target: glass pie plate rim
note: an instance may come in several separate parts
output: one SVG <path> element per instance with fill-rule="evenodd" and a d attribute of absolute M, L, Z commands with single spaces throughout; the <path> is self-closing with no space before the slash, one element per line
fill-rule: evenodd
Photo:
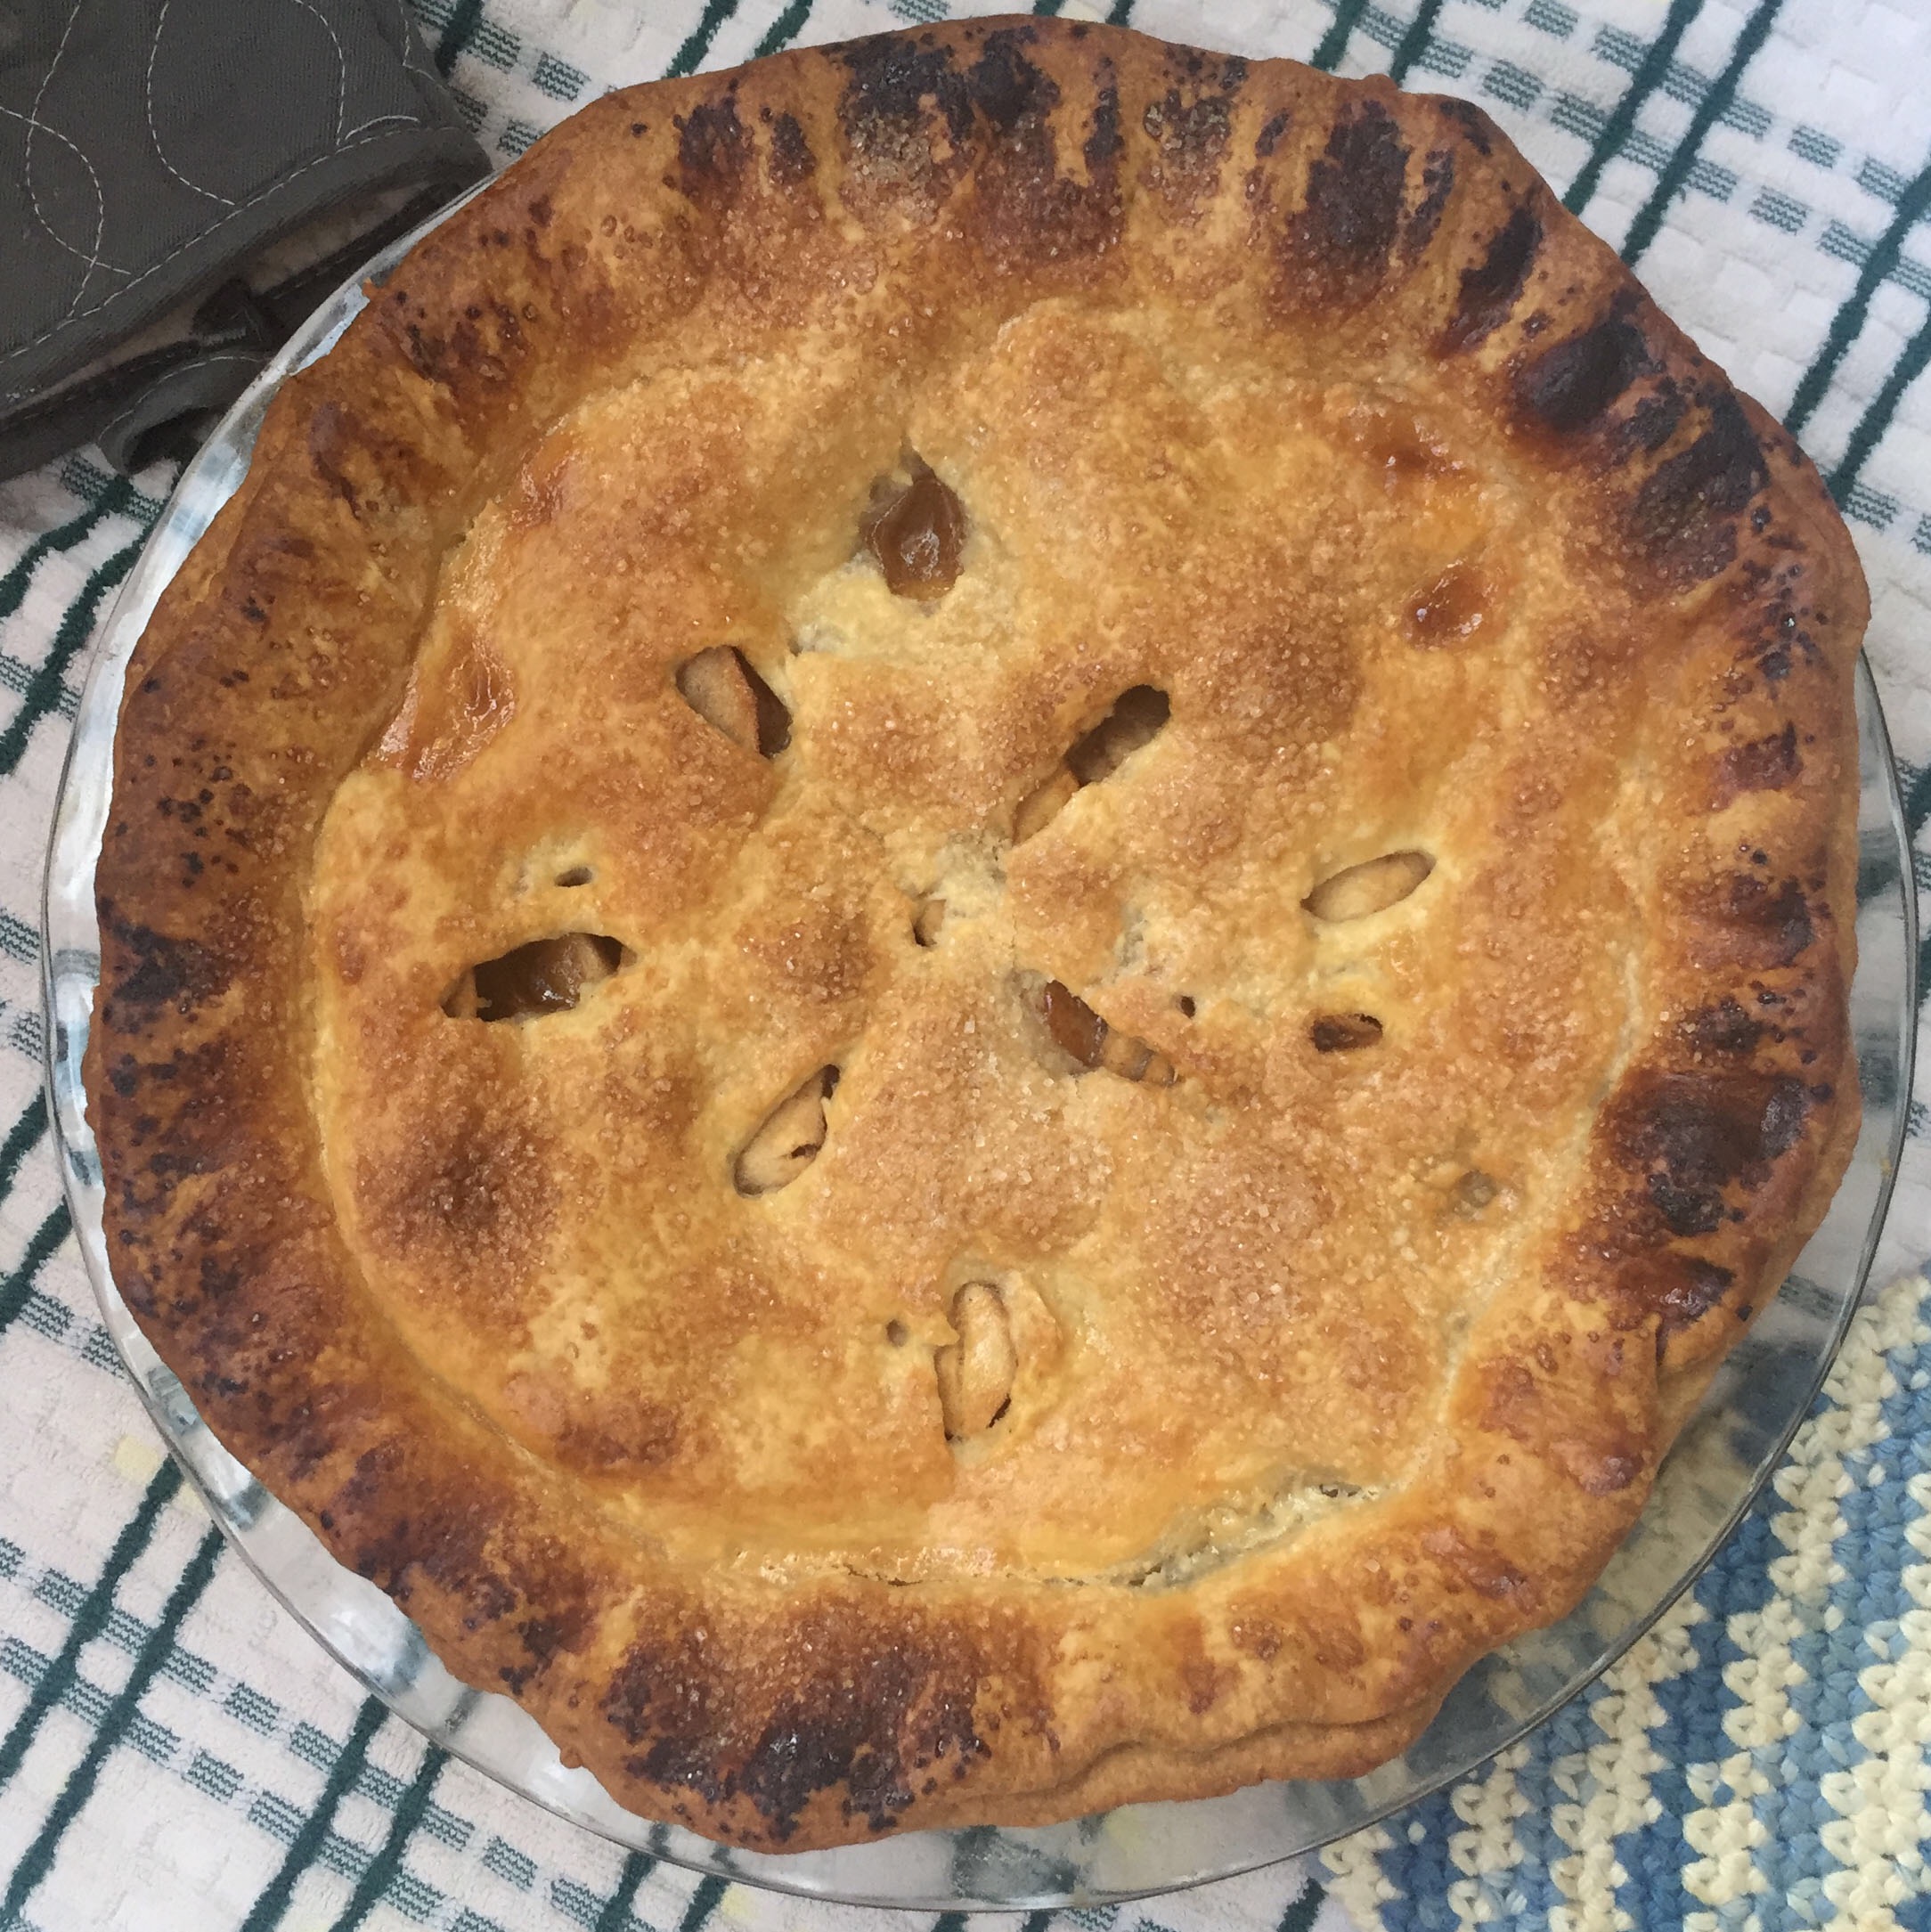
<path fill-rule="evenodd" d="M 61 779 L 45 881 L 43 969 L 50 1098 L 68 1202 L 104 1323 L 160 1432 L 238 1553 L 285 1608 L 362 1683 L 416 1729 L 498 1783 L 609 1839 L 691 1870 L 826 1902 L 941 1910 L 1023 1911 L 1122 1901 L 1233 1876 L 1308 1851 L 1370 1824 L 1468 1774 L 1582 1693 L 1690 1587 L 1756 1497 L 1811 1405 L 1862 1295 L 1889 1202 L 1906 1117 L 1914 1046 L 1916 914 L 1898 779 L 1874 683 L 1862 658 L 1856 673 L 1861 762 L 1858 971 L 1852 1006 L 1865 1095 L 1863 1130 L 1830 1216 L 1731 1356 L 1668 1459 L 1638 1527 L 1575 1613 L 1478 1663 L 1412 1750 L 1363 1780 L 1259 1785 L 1219 1798 L 1139 1806 L 1037 1830 L 990 1827 L 912 1833 L 827 1852 L 747 1854 L 620 1810 L 583 1770 L 566 1770 L 534 1720 L 506 1698 L 464 1686 L 444 1670 L 416 1628 L 375 1586 L 333 1561 L 308 1529 L 224 1450 L 140 1331 L 114 1286 L 102 1232 L 102 1188 L 79 1073 L 100 962 L 92 891 L 125 665 L 158 596 L 242 476 L 265 405 L 284 379 L 327 350 L 403 254 L 468 196 L 382 251 L 315 311 L 233 407 L 181 477 L 96 642 Z"/>

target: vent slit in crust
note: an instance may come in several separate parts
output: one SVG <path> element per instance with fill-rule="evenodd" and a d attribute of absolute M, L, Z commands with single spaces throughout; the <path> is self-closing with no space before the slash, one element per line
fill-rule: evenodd
<path fill-rule="evenodd" d="M 1307 910 L 1325 923 L 1343 923 L 1372 916 L 1407 898 L 1423 883 L 1434 868 L 1432 855 L 1413 850 L 1392 852 L 1345 868 L 1321 880 L 1302 902 Z"/>
<path fill-rule="evenodd" d="M 1045 827 L 1080 788 L 1109 779 L 1135 751 L 1152 742 L 1168 722 L 1171 708 L 1167 694 L 1150 685 L 1137 685 L 1124 691 L 1104 719 L 1077 739 L 1051 775 L 1023 797 L 1015 811 L 1013 843 L 1022 844 Z"/>
<path fill-rule="evenodd" d="M 1058 981 L 1047 981 L 1038 990 L 1035 998 L 1039 1015 L 1055 1044 L 1084 1069 L 1108 1071 L 1122 1078 L 1156 1087 L 1173 1084 L 1177 1075 L 1173 1063 L 1145 1042 L 1111 1026 L 1099 1014 Z"/>
<path fill-rule="evenodd" d="M 955 1441 L 983 1433 L 1002 1419 L 1010 1401 L 1018 1359 L 1008 1313 L 998 1286 L 989 1282 L 974 1282 L 961 1287 L 953 1299 L 949 1317 L 959 1339 L 935 1350 L 934 1365 L 946 1436 Z"/>
<path fill-rule="evenodd" d="M 1324 1054 L 1356 1051 L 1380 1044 L 1383 1035 L 1383 1024 L 1378 1017 L 1365 1013 L 1338 1013 L 1319 1015 L 1310 1023 L 1309 1038 L 1316 1051 Z"/>
<path fill-rule="evenodd" d="M 829 1064 L 814 1072 L 770 1113 L 738 1153 L 733 1165 L 733 1182 L 737 1194 L 751 1198 L 779 1191 L 799 1177 L 815 1160 L 824 1145 L 827 1130 L 826 1105 L 838 1083 L 840 1069 Z"/>
<path fill-rule="evenodd" d="M 917 944 L 923 949 L 929 949 L 936 945 L 944 924 L 947 908 L 945 899 L 929 896 L 920 901 L 915 911 L 912 925 L 913 935 Z"/>
<path fill-rule="evenodd" d="M 680 666 L 676 674 L 677 690 L 694 712 L 737 746 L 768 758 L 786 749 L 790 742 L 791 721 L 788 709 L 738 648 L 717 645 L 696 655 Z"/>
<path fill-rule="evenodd" d="M 578 932 L 533 941 L 466 970 L 442 1002 L 444 1013 L 455 1019 L 477 1019 L 488 1023 L 530 1019 L 575 1008 L 585 989 L 617 972 L 625 959 L 622 942 L 609 936 Z"/>

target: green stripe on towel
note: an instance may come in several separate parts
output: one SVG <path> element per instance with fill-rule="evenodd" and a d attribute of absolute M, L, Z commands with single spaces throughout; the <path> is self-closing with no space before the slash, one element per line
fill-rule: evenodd
<path fill-rule="evenodd" d="M 1306 1887 L 1287 1908 L 1276 1932 L 1310 1932 L 1326 1895 L 1320 1886 L 1310 1879 Z"/>
<path fill-rule="evenodd" d="M 77 546 L 108 517 L 120 512 L 133 499 L 134 493 L 125 478 L 116 477 L 86 511 L 72 520 L 37 538 L 0 580 L 0 621 L 11 616 L 22 604 L 36 568 L 48 555 L 63 552 Z"/>
<path fill-rule="evenodd" d="M 47 1114 L 44 1093 L 37 1093 L 0 1145 L 0 1197 L 4 1197 L 10 1189 L 21 1162 L 44 1135 L 47 1123 Z"/>
<path fill-rule="evenodd" d="M 126 1683 L 103 1716 L 86 1750 L 69 1777 L 40 1829 L 18 1862 L 0 1904 L 0 1924 L 13 1917 L 51 1870 L 64 1834 L 90 1798 L 105 1760 L 118 1745 L 137 1716 L 139 1703 L 169 1655 L 177 1631 L 207 1589 L 224 1546 L 220 1530 L 209 1528 L 164 1607 L 160 1617 L 138 1654 Z"/>
<path fill-rule="evenodd" d="M 163 1509 L 179 1491 L 183 1480 L 179 1466 L 171 1459 L 165 1461 L 151 1480 L 140 1505 L 120 1532 L 96 1581 L 70 1618 L 66 1642 L 36 1682 L 29 1698 L 0 1745 L 0 1789 L 10 1782 L 31 1746 L 42 1720 L 75 1680 L 80 1651 L 103 1632 L 121 1579 L 149 1545 Z"/>
<path fill-rule="evenodd" d="M 1833 496 L 1842 508 L 1868 459 L 1889 427 L 1902 397 L 1931 361 L 1931 320 L 1927 321 L 1903 348 L 1885 381 L 1853 431 L 1842 460 L 1826 479 Z"/>
<path fill-rule="evenodd" d="M 436 71 L 446 80 L 450 76 L 459 55 L 468 48 L 483 20 L 483 0 L 457 0 L 439 37 L 432 57 Z"/>
<path fill-rule="evenodd" d="M 1571 213 L 1580 215 L 1593 199 L 1607 166 L 1619 152 L 1634 126 L 1639 110 L 1663 82 L 1685 31 L 1700 12 L 1704 0 L 1672 0 L 1662 29 L 1648 49 L 1630 83 L 1599 135 L 1593 151 L 1561 200 Z"/>
<path fill-rule="evenodd" d="M 1443 5 L 1443 0 L 1423 0 L 1414 18 L 1395 50 L 1389 69 L 1389 77 L 1398 85 L 1404 84 L 1411 69 L 1427 49 Z"/>
<path fill-rule="evenodd" d="M 712 1874 L 704 1878 L 697 1887 L 680 1922 L 679 1932 L 699 1932 L 728 1889 L 728 1880 Z"/>
<path fill-rule="evenodd" d="M 682 77 L 694 72 L 706 56 L 719 29 L 737 11 L 738 0 L 708 0 L 698 24 L 683 43 L 665 70 L 665 77 Z"/>
<path fill-rule="evenodd" d="M 1366 10 L 1366 0 L 1340 0 L 1333 20 L 1310 56 L 1310 64 L 1324 71 L 1332 72 L 1345 55 L 1349 39 L 1355 28 Z"/>
<path fill-rule="evenodd" d="M 0 1333 L 4 1333 L 19 1317 L 28 1300 L 38 1273 L 71 1232 L 71 1220 L 64 1200 L 52 1210 L 29 1240 L 19 1263 L 0 1283 Z"/>
<path fill-rule="evenodd" d="M 1760 51 L 1780 11 L 1783 0 L 1762 0 L 1740 31 L 1726 67 L 1699 103 L 1687 133 L 1663 169 L 1654 191 L 1632 222 L 1621 252 L 1625 263 L 1634 266 L 1655 239 L 1674 199 L 1683 188 L 1709 130 L 1731 102 L 1743 73 Z"/>
<path fill-rule="evenodd" d="M 1931 167 L 1915 176 L 1899 198 L 1892 222 L 1862 264 L 1853 292 L 1839 307 L 1830 324 L 1823 346 L 1800 381 L 1784 421 L 1792 435 L 1799 435 L 1827 392 L 1839 366 L 1865 326 L 1875 291 L 1898 266 L 1904 241 L 1911 228 L 1931 209 Z"/>
<path fill-rule="evenodd" d="M 648 1855 L 633 1852 L 626 1858 L 615 1889 L 595 1920 L 591 1932 L 623 1932 L 642 1879 L 656 1867 L 656 1860 Z"/>
<path fill-rule="evenodd" d="M 428 1744 L 415 1777 L 397 1806 L 386 1839 L 360 1878 L 346 1906 L 332 1926 L 331 1932 L 355 1932 L 387 1891 L 400 1869 L 403 1856 L 428 1805 L 436 1783 L 449 1758 L 449 1753 L 434 1744 Z"/>
<path fill-rule="evenodd" d="M 754 50 L 755 56 L 762 57 L 784 48 L 801 32 L 811 14 L 813 0 L 793 0 L 758 43 Z"/>
<path fill-rule="evenodd" d="M 363 1770 L 371 1741 L 387 1715 L 381 1703 L 371 1696 L 364 1699 L 351 1734 L 336 1757 L 319 1797 L 289 1845 L 279 1869 L 253 1904 L 238 1932 L 271 1932 L 281 1922 L 299 1878 L 313 1863 L 331 1829 L 340 1803 Z"/>
<path fill-rule="evenodd" d="M 11 775 L 19 764 L 37 725 L 58 707 L 68 666 L 92 635 L 99 606 L 108 591 L 119 584 L 132 569 L 146 539 L 145 532 L 94 569 L 77 598 L 66 612 L 45 656 L 31 673 L 19 709 L 0 735 L 0 779 Z"/>

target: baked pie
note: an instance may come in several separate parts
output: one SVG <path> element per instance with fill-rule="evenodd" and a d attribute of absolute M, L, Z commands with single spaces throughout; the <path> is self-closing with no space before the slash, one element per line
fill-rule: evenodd
<path fill-rule="evenodd" d="M 1693 348 L 1473 107 L 1042 19 L 933 26 L 609 95 L 571 119 L 413 250 L 328 356 L 281 388 L 242 485 L 167 591 L 129 672 L 99 885 L 103 980 L 87 1067 L 118 1285 L 213 1428 L 347 1563 L 392 1594 L 466 1681 L 514 1695 L 627 1806 L 744 1846 L 803 1849 L 908 1827 L 1035 1822 L 1275 1778 L 1355 1775 L 1405 1749 L 1473 1659 L 1572 1607 L 1638 1515 L 1664 1450 L 1829 1201 L 1859 1119 L 1845 1012 L 1854 889 L 1853 664 L 1867 599 L 1844 526 L 1792 440 Z"/>

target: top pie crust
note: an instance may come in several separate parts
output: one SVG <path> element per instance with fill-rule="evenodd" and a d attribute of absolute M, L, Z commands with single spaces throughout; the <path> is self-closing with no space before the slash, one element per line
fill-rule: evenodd
<path fill-rule="evenodd" d="M 411 253 L 334 350 L 276 398 L 245 483 L 167 591 L 130 672 L 99 883 L 103 985 L 87 1069 L 118 1281 L 219 1436 L 477 1684 L 510 1691 L 627 1806 L 743 1844 L 802 1849 L 909 1825 L 1039 1821 L 1277 1776 L 1355 1774 L 1405 1748 L 1472 1659 L 1571 1607 L 1628 1528 L 1710 1372 L 1822 1215 L 1858 1121 L 1847 1029 L 1856 757 L 1850 678 L 1867 599 L 1844 526 L 1792 441 L 1700 356 L 1474 108 L 1089 27 L 1033 20 L 925 29 L 611 95 L 576 116 Z M 925 470 L 950 526 L 896 591 L 863 534 Z M 526 945 L 560 936 L 551 1011 L 498 1023 Z"/>

